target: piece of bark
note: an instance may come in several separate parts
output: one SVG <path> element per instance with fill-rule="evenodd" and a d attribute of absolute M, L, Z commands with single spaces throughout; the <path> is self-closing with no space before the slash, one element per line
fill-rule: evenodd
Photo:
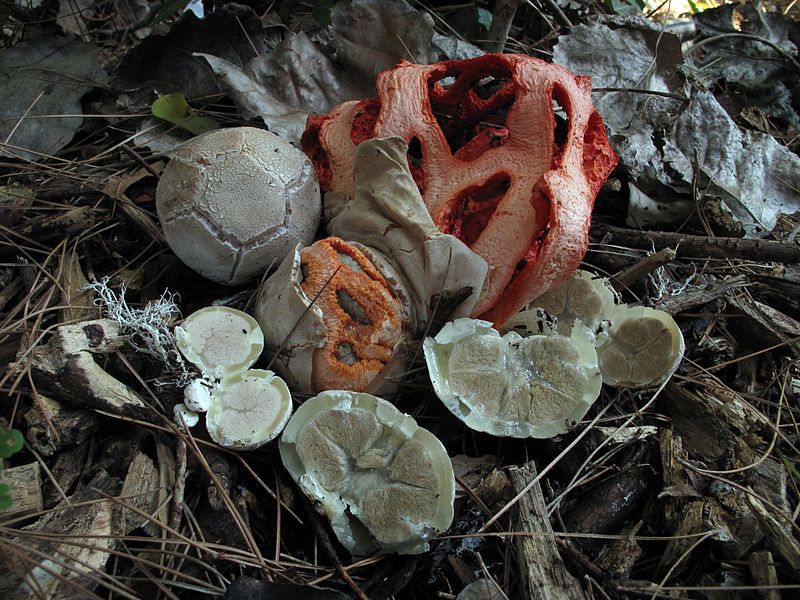
<path fill-rule="evenodd" d="M 755 461 L 760 440 L 752 433 L 761 423 L 747 407 L 743 399 L 736 393 L 712 379 L 706 379 L 703 384 L 692 389 L 672 383 L 668 383 L 664 394 L 672 420 L 674 433 L 682 438 L 683 445 L 690 457 L 702 460 L 712 468 L 735 468 L 745 466 Z"/>
<path fill-rule="evenodd" d="M 27 424 L 26 438 L 37 451 L 44 456 L 52 456 L 59 450 L 69 446 L 79 444 L 101 428 L 101 418 L 90 410 L 72 408 L 46 396 L 40 394 L 35 405 L 24 414 L 24 418 Z"/>
<path fill-rule="evenodd" d="M 564 515 L 564 524 L 567 531 L 602 534 L 615 533 L 628 521 L 638 518 L 642 506 L 651 493 L 651 482 L 653 478 L 653 472 L 648 459 L 649 448 L 647 444 L 639 444 L 624 456 L 620 463 L 624 465 L 631 465 L 599 482 L 584 494 Z M 574 543 L 578 549 L 591 557 L 598 551 L 603 542 L 591 539 L 575 539 Z M 603 502 L 598 502 L 597 498 L 602 498 Z"/>
<path fill-rule="evenodd" d="M 587 598 L 578 582 L 567 570 L 557 548 L 540 487 L 537 483 L 522 497 L 512 510 L 512 530 L 522 533 L 514 538 L 524 597 L 536 600 L 577 600 Z M 521 492 L 536 476 L 536 470 L 532 462 L 525 465 L 509 469 L 509 476 L 517 493 Z"/>
<path fill-rule="evenodd" d="M 712 509 L 712 504 L 702 500 L 687 503 L 676 529 L 671 534 L 675 537 L 670 540 L 662 554 L 657 570 L 658 575 L 662 576 L 669 572 L 674 575 L 683 571 L 691 563 L 692 557 L 685 554 L 698 542 L 698 534 L 708 530 L 708 513 Z M 699 551 L 695 545 L 694 552 Z M 677 561 L 681 561 L 679 565 Z"/>
<path fill-rule="evenodd" d="M 785 263 L 800 263 L 800 245 L 793 242 L 784 242 L 758 239 L 754 240 L 731 237 L 710 237 L 667 232 L 634 230 L 607 225 L 600 225 L 591 229 L 591 239 L 604 243 L 646 249 L 676 248 L 677 257 L 738 259 L 758 261 L 771 261 Z"/>
<path fill-rule="evenodd" d="M 159 497 L 158 493 L 159 489 L 158 472 L 152 460 L 142 452 L 138 452 L 130 464 L 120 495 L 121 502 L 149 515 L 154 515 L 157 509 Z M 121 504 L 116 504 L 114 509 L 115 515 L 115 530 L 127 535 L 133 530 L 150 522 L 142 515 L 132 510 L 126 508 Z"/>
<path fill-rule="evenodd" d="M 85 598 L 98 584 L 86 575 L 103 570 L 116 541 L 112 523 L 113 503 L 104 495 L 115 495 L 119 489 L 120 481 L 101 471 L 82 491 L 74 495 L 58 509 L 46 514 L 27 530 L 31 534 L 54 534 L 52 538 L 40 537 L 33 535 L 17 538 L 16 542 L 24 547 L 35 548 L 36 552 L 26 553 L 28 560 L 24 565 L 16 558 L 6 574 L 0 574 L 0 596 L 5 600 L 20 600 L 32 597 L 56 600 Z M 18 576 L 19 571 L 25 573 L 24 583 Z"/>
<path fill-rule="evenodd" d="M 674 316 L 675 315 L 709 303 L 713 301 L 724 297 L 733 290 L 745 287 L 749 284 L 744 276 L 735 276 L 721 280 L 711 282 L 698 289 L 689 289 L 678 295 L 662 297 L 654 302 L 653 307 Z"/>
<path fill-rule="evenodd" d="M 781 600 L 780 590 L 774 588 L 780 584 L 771 552 L 767 551 L 753 552 L 748 559 L 748 565 L 750 573 L 756 585 L 764 588 L 758 590 L 759 597 L 763 600 Z"/>
<path fill-rule="evenodd" d="M 642 550 L 635 538 L 636 534 L 641 526 L 641 522 L 635 526 L 627 528 L 620 532 L 620 535 L 629 537 L 622 537 L 613 541 L 603 548 L 595 562 L 597 567 L 612 577 L 620 580 L 629 578 L 634 566 L 642 554 Z"/>
<path fill-rule="evenodd" d="M 688 460 L 688 456 L 683 447 L 681 438 L 668 429 L 664 428 L 660 431 L 659 443 L 661 462 L 662 482 L 663 488 L 658 498 L 663 501 L 665 522 L 668 528 L 672 530 L 676 528 L 683 512 L 684 507 L 688 500 L 698 500 L 701 496 L 700 492 L 695 489 L 691 477 L 686 468 L 681 462 Z"/>
<path fill-rule="evenodd" d="M 0 481 L 11 485 L 11 496 L 13 503 L 11 507 L 4 511 L 0 509 L 0 520 L 21 516 L 43 510 L 43 504 L 42 487 L 39 463 L 35 462 L 30 464 L 4 469 L 0 475 Z"/>
<path fill-rule="evenodd" d="M 31 373 L 38 388 L 58 399 L 82 406 L 87 406 L 115 414 L 152 422 L 160 421 L 159 416 L 147 406 L 142 396 L 102 369 L 94 360 L 92 353 L 104 353 L 119 349 L 126 339 L 119 334 L 119 326 L 113 320 L 101 319 L 80 324 L 57 327 L 55 334 L 48 343 L 34 348 L 29 355 Z"/>
<path fill-rule="evenodd" d="M 52 477 L 58 484 L 58 489 L 48 477 L 45 484 L 44 493 L 45 506 L 49 508 L 63 501 L 64 495 L 69 495 L 73 486 L 83 474 L 91 444 L 90 439 L 78 445 L 65 448 L 58 452 L 55 464 L 51 468 Z"/>
<path fill-rule="evenodd" d="M 753 513 L 756 517 L 765 536 L 778 554 L 789 566 L 794 573 L 800 573 L 800 543 L 787 528 L 788 520 L 784 519 L 779 520 L 771 514 L 769 509 L 757 498 L 752 494 L 747 494 L 747 500 Z"/>
<path fill-rule="evenodd" d="M 157 514 L 158 520 L 162 523 L 170 523 L 170 509 L 168 501 L 169 496 L 176 490 L 176 460 L 170 443 L 165 435 L 156 435 L 155 440 L 158 465 Z M 154 537 L 160 535 L 161 529 L 156 523 L 149 522 L 144 526 L 145 532 Z M 174 529 L 178 529 L 177 523 Z M 185 477 L 185 468 L 183 476 Z"/>
<path fill-rule="evenodd" d="M 677 254 L 675 250 L 671 248 L 665 248 L 642 258 L 634 264 L 623 271 L 611 277 L 610 281 L 612 285 L 617 291 L 621 291 L 644 278 L 657 269 L 673 262 L 676 260 Z"/>
<path fill-rule="evenodd" d="M 0 290 L 0 312 L 4 309 L 7 303 L 11 301 L 16 295 L 24 289 L 24 283 L 21 277 L 16 277 Z"/>

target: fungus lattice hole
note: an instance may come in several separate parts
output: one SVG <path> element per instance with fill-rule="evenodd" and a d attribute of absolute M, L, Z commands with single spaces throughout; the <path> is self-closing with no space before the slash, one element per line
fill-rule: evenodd
<path fill-rule="evenodd" d="M 374 135 L 375 127 L 381 107 L 379 99 L 366 99 L 359 103 L 353 118 L 350 132 L 350 136 L 353 143 L 357 145 L 364 141 L 371 139 Z"/>
<path fill-rule="evenodd" d="M 355 365 L 358 361 L 358 358 L 351 343 L 344 342 L 339 344 L 336 355 L 339 360 L 349 366 Z"/>
<path fill-rule="evenodd" d="M 455 236 L 464 242 L 467 246 L 471 246 L 480 236 L 488 224 L 492 216 L 509 189 L 511 182 L 510 174 L 500 173 L 493 176 L 483 185 L 470 187 L 463 191 L 452 201 L 448 205 L 446 209 L 450 212 L 445 218 L 443 224 L 445 232 Z"/>
<path fill-rule="evenodd" d="M 605 167 L 607 160 L 598 160 L 601 149 L 605 147 L 606 143 L 605 136 L 605 126 L 598 112 L 594 112 L 590 115 L 583 141 L 583 169 L 585 173 L 591 189 L 598 189 L 605 179 Z"/>
<path fill-rule="evenodd" d="M 409 139 L 407 157 L 410 171 L 415 182 L 421 193 L 424 193 L 424 179 L 423 150 L 421 142 L 416 136 Z"/>
<path fill-rule="evenodd" d="M 359 323 L 365 325 L 371 325 L 371 321 L 367 314 L 354 298 L 345 290 L 340 289 L 336 291 L 337 300 L 341 308 L 352 318 Z"/>
<path fill-rule="evenodd" d="M 507 138 L 509 133 L 506 127 L 507 114 L 515 99 L 516 93 L 514 83 L 504 68 L 497 68 L 495 73 L 465 73 L 432 82 L 429 88 L 432 110 L 454 156 L 461 160 L 468 161 L 476 159 L 489 149 L 501 146 Z"/>
<path fill-rule="evenodd" d="M 553 88 L 552 99 L 552 106 L 555 122 L 553 136 L 555 149 L 554 160 L 558 161 L 562 154 L 567 141 L 569 137 L 570 125 L 567 108 L 569 100 L 565 90 L 557 86 Z"/>

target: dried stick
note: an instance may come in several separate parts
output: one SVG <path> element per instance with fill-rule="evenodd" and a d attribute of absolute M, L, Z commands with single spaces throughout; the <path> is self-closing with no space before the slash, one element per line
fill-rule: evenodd
<path fill-rule="evenodd" d="M 634 230 L 604 225 L 593 228 L 592 236 L 605 244 L 614 244 L 635 248 L 652 249 L 675 248 L 678 257 L 731 258 L 758 261 L 771 261 L 785 263 L 800 263 L 800 246 L 794 243 L 766 240 L 754 240 L 731 237 L 710 237 L 666 232 Z"/>

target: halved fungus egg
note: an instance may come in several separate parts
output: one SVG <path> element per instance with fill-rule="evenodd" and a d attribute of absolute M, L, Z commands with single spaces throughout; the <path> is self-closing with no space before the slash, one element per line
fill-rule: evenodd
<path fill-rule="evenodd" d="M 455 487 L 452 465 L 443 445 L 433 434 L 417 425 L 413 418 L 400 412 L 389 402 L 368 394 L 337 390 L 324 392 L 302 404 L 288 423 L 279 443 L 282 462 L 305 494 L 327 515 L 340 542 L 355 555 L 382 553 L 416 554 L 428 550 L 428 541 L 447 529 L 453 520 Z"/>
<path fill-rule="evenodd" d="M 297 248 L 284 261 L 277 270 L 260 288 L 255 312 L 270 350 L 278 355 L 274 363 L 276 369 L 299 392 L 316 392 L 332 389 L 344 389 L 356 391 L 377 391 L 384 383 L 390 366 L 398 363 L 400 347 L 405 338 L 404 329 L 408 316 L 408 306 L 400 299 L 407 297 L 397 276 L 389 275 L 390 265 L 366 248 L 335 237 L 329 237 L 301 250 Z"/>
<path fill-rule="evenodd" d="M 190 315 L 175 330 L 176 343 L 183 356 L 197 367 L 203 375 L 186 386 L 183 403 L 175 407 L 176 421 L 180 416 L 189 427 L 198 422 L 198 412 L 206 412 L 206 427 L 210 437 L 221 446 L 243 450 L 256 448 L 276 438 L 288 421 L 292 411 L 291 395 L 284 381 L 270 371 L 250 368 L 258 358 L 263 348 L 263 335 L 257 322 L 247 313 L 223 306 L 214 306 L 201 309 Z"/>
<path fill-rule="evenodd" d="M 600 393 L 601 382 L 596 353 L 590 332 L 584 328 L 575 327 L 569 337 L 548 330 L 541 334 L 522 337 L 513 331 L 501 336 L 489 322 L 471 319 L 458 319 L 445 325 L 436 336 L 425 340 L 424 353 L 435 392 L 449 410 L 471 428 L 499 436 L 548 438 L 567 432 L 584 416 Z"/>

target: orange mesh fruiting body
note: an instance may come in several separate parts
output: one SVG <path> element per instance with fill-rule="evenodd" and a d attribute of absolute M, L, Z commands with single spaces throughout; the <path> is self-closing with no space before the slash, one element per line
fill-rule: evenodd
<path fill-rule="evenodd" d="M 310 118 L 301 146 L 312 159 L 324 190 L 354 193 L 353 164 L 355 145 L 369 135 L 377 137 L 402 136 L 409 145 L 409 166 L 435 224 L 441 231 L 455 235 L 489 263 L 488 279 L 473 315 L 501 324 L 517 310 L 575 271 L 587 249 L 591 210 L 598 190 L 618 160 L 608 143 L 601 118 L 592 105 L 589 78 L 575 76 L 561 67 L 526 56 L 495 54 L 462 61 L 446 61 L 431 65 L 402 64 L 377 76 L 378 99 L 340 104 L 327 116 Z"/>
<path fill-rule="evenodd" d="M 345 389 L 359 392 L 367 390 L 392 358 L 395 347 L 403 338 L 402 308 L 399 300 L 392 295 L 385 279 L 369 259 L 355 247 L 336 237 L 329 237 L 301 250 L 301 266 L 303 273 L 302 290 L 321 309 L 326 330 L 325 347 L 316 350 L 313 357 L 312 384 L 314 391 Z"/>

